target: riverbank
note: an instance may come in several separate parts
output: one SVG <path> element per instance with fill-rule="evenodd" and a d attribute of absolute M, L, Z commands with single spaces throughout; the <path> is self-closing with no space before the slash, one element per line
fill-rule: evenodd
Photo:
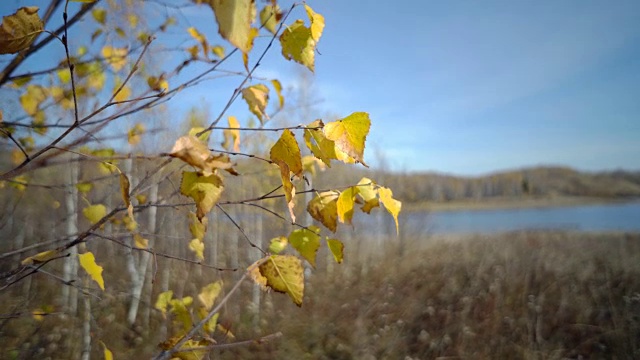
<path fill-rule="evenodd" d="M 457 200 L 441 202 L 403 203 L 403 211 L 420 211 L 439 212 L 469 210 L 484 210 L 507 209 L 558 207 L 566 207 L 590 205 L 605 204 L 615 204 L 638 201 L 638 198 L 587 197 L 577 196 L 546 196 L 542 197 L 528 196 L 520 197 L 497 197 L 474 200 L 473 199 Z"/>

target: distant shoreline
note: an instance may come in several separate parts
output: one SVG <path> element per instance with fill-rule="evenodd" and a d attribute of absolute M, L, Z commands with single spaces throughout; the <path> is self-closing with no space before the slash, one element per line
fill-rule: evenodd
<path fill-rule="evenodd" d="M 528 208 L 565 207 L 605 204 L 616 204 L 639 201 L 640 199 L 636 197 L 617 198 L 605 197 L 562 196 L 534 196 L 524 197 L 498 197 L 475 200 L 471 199 L 459 200 L 454 200 L 447 202 L 403 203 L 403 211 L 421 211 L 442 212 L 453 211 L 476 210 L 515 209 Z"/>

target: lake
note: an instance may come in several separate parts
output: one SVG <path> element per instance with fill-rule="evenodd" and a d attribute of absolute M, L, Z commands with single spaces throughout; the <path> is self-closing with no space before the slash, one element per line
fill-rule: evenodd
<path fill-rule="evenodd" d="M 571 207 L 557 207 L 460 211 L 405 214 L 409 226 L 413 227 L 418 223 L 422 222 L 427 232 L 439 234 L 448 233 L 485 233 L 532 229 L 541 230 L 614 231 L 640 231 L 640 202 L 587 205 Z"/>

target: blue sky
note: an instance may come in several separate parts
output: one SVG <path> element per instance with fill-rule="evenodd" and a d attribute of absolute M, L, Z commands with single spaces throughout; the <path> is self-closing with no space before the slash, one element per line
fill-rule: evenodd
<path fill-rule="evenodd" d="M 585 170 L 640 169 L 640 1 L 539 1 L 533 2 L 491 1 L 407 1 L 394 4 L 365 1 L 312 1 L 308 3 L 326 18 L 326 27 L 318 48 L 314 89 L 321 102 L 316 108 L 321 114 L 330 113 L 345 116 L 355 111 L 369 111 L 373 123 L 365 159 L 373 166 L 379 163 L 376 153 L 384 154 L 385 163 L 397 171 L 436 171 L 464 175 L 477 175 L 512 168 L 540 165 L 563 165 Z M 181 111 L 190 106 L 206 104 L 212 114 L 217 114 L 228 98 L 229 88 L 239 81 L 233 79 L 220 84 L 198 88 L 179 97 L 174 111 Z M 259 70 L 259 75 L 279 78 L 285 86 L 293 86 L 299 79 L 299 66 L 283 60 L 276 45 Z M 190 22 L 212 38 L 216 33 L 211 10 L 193 8 L 185 12 Z M 238 103 L 231 108 L 230 115 L 246 111 L 246 105 Z M 288 119 L 290 124 L 307 123 L 314 119 Z M 306 16 L 301 8 L 290 20 Z M 259 39 L 255 47 L 265 46 L 267 39 Z M 4 3 L 25 6 L 28 1 Z M 170 41 L 159 36 L 158 43 Z M 4 16 L 9 10 L 1 6 Z"/>

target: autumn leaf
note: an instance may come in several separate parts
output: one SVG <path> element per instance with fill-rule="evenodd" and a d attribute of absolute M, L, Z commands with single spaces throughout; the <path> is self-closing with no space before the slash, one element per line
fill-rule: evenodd
<path fill-rule="evenodd" d="M 37 264 L 45 262 L 50 260 L 56 257 L 60 254 L 60 252 L 57 248 L 56 250 L 52 250 L 41 252 L 35 255 L 28 257 L 21 261 L 21 264 L 26 266 L 29 265 Z"/>
<path fill-rule="evenodd" d="M 212 53 L 218 57 L 219 58 L 224 58 L 225 54 L 224 48 L 222 46 L 216 45 L 218 46 L 213 46 L 211 49 Z"/>
<path fill-rule="evenodd" d="M 221 292 L 223 283 L 222 281 L 216 281 L 202 288 L 202 289 L 198 296 L 198 299 L 202 304 L 207 311 L 211 310 L 213 306 L 215 300 Z"/>
<path fill-rule="evenodd" d="M 289 294 L 288 295 L 298 307 L 302 305 L 304 289 L 304 271 L 301 260 L 295 256 L 287 255 L 272 255 L 264 263 L 259 266 L 260 273 L 266 280 L 267 286 L 278 292 Z"/>
<path fill-rule="evenodd" d="M 13 54 L 28 48 L 33 41 L 44 29 L 44 24 L 37 13 L 39 8 L 34 5 L 29 7 L 22 7 L 13 14 L 3 17 L 3 21 L 0 25 L 0 54 Z"/>
<path fill-rule="evenodd" d="M 107 12 L 105 9 L 101 8 L 96 8 L 92 10 L 92 15 L 94 19 L 95 20 L 99 23 L 104 25 L 106 22 L 106 18 Z"/>
<path fill-rule="evenodd" d="M 102 161 L 98 163 L 98 167 L 100 172 L 104 175 L 113 174 L 111 173 L 117 172 L 117 167 L 113 165 L 117 161 L 112 159 L 108 161 Z M 114 150 L 110 148 L 103 149 L 97 149 L 92 151 L 91 154 L 96 157 L 101 158 L 112 158 L 115 154 Z"/>
<path fill-rule="evenodd" d="M 311 29 L 307 28 L 302 20 L 297 20 L 296 22 L 288 26 L 283 32 L 279 39 L 282 47 L 282 55 L 288 60 L 293 60 L 307 67 L 309 70 L 314 71 L 315 65 L 315 51 L 316 41 L 313 39 Z"/>
<path fill-rule="evenodd" d="M 47 99 L 48 93 L 46 89 L 39 85 L 28 85 L 26 91 L 20 97 L 20 102 L 25 112 L 30 116 L 34 116 L 38 113 L 40 105 Z"/>
<path fill-rule="evenodd" d="M 335 149 L 335 142 L 327 138 L 322 130 L 324 123 L 319 119 L 307 125 L 304 131 L 304 139 L 307 147 L 315 157 L 319 159 L 326 165 L 330 167 L 330 163 L 331 159 L 338 159 Z"/>
<path fill-rule="evenodd" d="M 395 222 L 397 233 L 399 233 L 398 216 L 400 212 L 401 208 L 401 202 L 397 200 L 392 197 L 392 190 L 381 186 L 378 190 L 379 196 L 380 201 L 387 210 L 393 217 Z"/>
<path fill-rule="evenodd" d="M 279 7 L 280 6 L 276 5 L 266 4 L 260 13 L 260 22 L 263 27 L 273 34 L 277 33 L 276 32 L 276 27 L 282 15 Z"/>
<path fill-rule="evenodd" d="M 367 113 L 363 112 L 356 112 L 341 120 L 328 123 L 324 126 L 323 131 L 327 139 L 334 141 L 337 148 L 344 152 L 359 162 L 366 166 L 363 158 L 366 138 L 369 132 L 371 122 Z"/>
<path fill-rule="evenodd" d="M 154 91 L 160 92 L 164 92 L 168 91 L 169 87 L 168 81 L 165 79 L 164 74 L 159 77 L 151 76 L 147 78 L 147 83 L 150 88 Z"/>
<path fill-rule="evenodd" d="M 309 226 L 308 228 L 298 229 L 291 232 L 288 239 L 290 244 L 315 268 L 316 264 L 316 254 L 320 246 L 320 229 L 315 226 Z"/>
<path fill-rule="evenodd" d="M 202 169 L 204 174 L 207 175 L 212 174 L 217 169 L 222 169 L 234 173 L 233 166 L 228 157 L 224 155 L 214 156 L 205 144 L 193 135 L 179 137 L 169 155 L 178 158 L 195 167 Z"/>
<path fill-rule="evenodd" d="M 290 178 L 290 171 L 288 166 L 283 160 L 278 160 L 274 162 L 280 169 L 281 180 L 283 184 L 283 189 L 288 209 L 292 222 L 295 222 L 296 217 L 293 211 L 295 204 L 294 200 L 295 194 L 295 188 Z"/>
<path fill-rule="evenodd" d="M 89 192 L 93 187 L 93 184 L 89 182 L 82 182 L 77 184 L 76 183 L 76 187 L 80 193 L 85 194 Z"/>
<path fill-rule="evenodd" d="M 103 291 L 105 290 L 103 277 L 102 276 L 103 268 L 96 264 L 94 255 L 90 252 L 86 252 L 86 253 L 78 255 L 80 264 L 81 266 L 100 287 Z"/>
<path fill-rule="evenodd" d="M 353 217 L 353 210 L 355 202 L 355 197 L 358 191 L 358 187 L 351 187 L 342 191 L 339 196 L 336 203 L 337 209 L 338 220 L 343 223 L 351 224 L 351 221 Z"/>
<path fill-rule="evenodd" d="M 91 224 L 95 224 L 102 219 L 106 215 L 107 211 L 105 206 L 101 204 L 92 205 L 85 207 L 82 211 L 84 216 L 88 219 Z"/>
<path fill-rule="evenodd" d="M 194 253 L 196 257 L 199 261 L 203 261 L 204 259 L 204 251 L 205 245 L 204 243 L 201 239 L 195 238 L 190 241 L 189 245 L 189 249 Z"/>
<path fill-rule="evenodd" d="M 130 145 L 134 145 L 138 144 L 141 140 L 141 134 L 145 133 L 145 128 L 143 124 L 137 123 L 134 127 L 129 130 L 127 135 L 128 137 L 128 141 Z"/>
<path fill-rule="evenodd" d="M 251 86 L 242 89 L 242 94 L 243 98 L 247 103 L 251 112 L 258 117 L 258 118 L 262 123 L 265 119 L 269 119 L 265 111 L 269 97 L 269 89 L 263 84 L 258 84 Z"/>
<path fill-rule="evenodd" d="M 274 88 L 278 97 L 279 103 L 279 109 L 282 109 L 284 105 L 284 98 L 282 94 L 282 86 L 279 80 L 275 79 L 271 80 L 272 85 Z"/>
<path fill-rule="evenodd" d="M 337 221 L 338 217 L 337 206 L 337 200 L 339 195 L 333 191 L 327 191 L 319 194 L 310 201 L 307 206 L 307 210 L 313 218 L 321 223 L 334 233 L 337 228 Z"/>
<path fill-rule="evenodd" d="M 100 345 L 101 344 L 103 348 L 104 360 L 113 360 L 113 355 L 112 353 L 107 347 L 104 343 L 105 342 L 100 341 Z"/>
<path fill-rule="evenodd" d="M 303 157 L 302 158 L 302 162 L 303 172 L 306 172 L 312 175 L 316 175 L 316 167 L 317 167 L 322 171 L 326 170 L 326 165 L 319 159 L 312 155 L 307 155 Z"/>
<path fill-rule="evenodd" d="M 327 245 L 337 263 L 342 263 L 344 258 L 344 245 L 340 240 L 334 239 L 327 239 Z"/>
<path fill-rule="evenodd" d="M 278 254 L 283 251 L 286 247 L 288 243 L 288 239 L 287 238 L 283 236 L 278 236 L 280 237 L 273 238 L 270 242 L 269 248 L 269 252 L 272 254 Z"/>
<path fill-rule="evenodd" d="M 127 48 L 117 48 L 107 45 L 102 48 L 101 53 L 105 60 L 113 69 L 116 72 L 120 71 L 127 63 L 126 57 L 128 53 Z"/>
<path fill-rule="evenodd" d="M 166 317 L 167 308 L 169 304 L 169 302 L 172 298 L 173 294 L 173 290 L 168 290 L 158 295 L 157 301 L 156 302 L 154 306 L 156 309 L 161 311 L 163 315 L 163 317 Z"/>
<path fill-rule="evenodd" d="M 261 290 L 266 291 L 268 290 L 267 283 L 267 279 L 261 274 L 260 269 L 258 264 L 262 264 L 265 260 L 264 258 L 258 260 L 251 265 L 247 268 L 248 276 L 251 280 L 255 282 L 259 286 Z"/>
<path fill-rule="evenodd" d="M 192 320 L 191 315 L 187 307 L 191 305 L 193 301 L 193 297 L 188 296 L 181 299 L 173 299 L 169 300 L 169 304 L 171 307 L 171 311 L 176 317 L 179 322 L 182 323 L 184 331 L 188 331 L 192 326 Z"/>
<path fill-rule="evenodd" d="M 299 146 L 291 130 L 285 129 L 276 143 L 275 143 L 270 150 L 270 159 L 274 162 L 280 161 L 286 163 L 290 171 L 297 176 L 301 176 L 302 172 L 302 160 Z"/>
<path fill-rule="evenodd" d="M 221 179 L 216 174 L 206 175 L 200 174 L 196 172 L 183 172 L 180 190 L 181 194 L 192 198 L 196 203 L 197 212 L 196 213 L 198 219 L 202 219 L 205 215 L 209 213 L 211 209 L 219 199 L 224 187 Z"/>
<path fill-rule="evenodd" d="M 189 212 L 188 216 L 190 221 L 189 228 L 193 238 L 195 238 L 203 240 L 207 229 L 208 221 L 208 217 L 203 217 L 202 219 L 198 219 L 197 215 L 193 212 Z"/>
<path fill-rule="evenodd" d="M 220 35 L 243 53 L 248 53 L 251 49 L 248 45 L 248 40 L 251 30 L 251 26 L 256 16 L 255 0 L 236 0 L 232 1 L 224 0 L 206 0 L 205 2 L 213 9 L 218 25 L 218 30 Z"/>
<path fill-rule="evenodd" d="M 189 34 L 201 44 L 204 56 L 208 59 L 208 53 L 209 47 L 208 42 L 205 36 L 200 33 L 195 27 L 189 27 L 187 30 Z"/>
<path fill-rule="evenodd" d="M 138 233 L 135 233 L 133 236 L 135 247 L 141 249 L 147 249 L 148 247 L 149 240 L 142 237 L 143 236 Z"/>
<path fill-rule="evenodd" d="M 251 27 L 249 34 L 248 39 L 247 38 L 248 43 L 246 47 L 249 49 L 253 48 L 253 44 L 255 39 L 259 34 L 259 30 L 255 28 Z M 248 73 L 250 73 L 248 61 L 249 63 L 249 53 L 247 52 L 243 52 L 242 55 L 243 63 L 245 68 Z"/>
<path fill-rule="evenodd" d="M 223 132 L 224 138 L 224 142 L 222 145 L 225 149 L 229 150 L 233 149 L 233 151 L 238 152 L 240 148 L 240 131 L 237 129 L 240 127 L 237 119 L 233 116 L 229 116 L 228 119 L 229 129 L 224 129 Z"/>
<path fill-rule="evenodd" d="M 306 4 L 304 6 L 309 19 L 311 23 L 310 30 L 312 39 L 317 43 L 320 39 L 325 25 L 325 20 L 323 16 L 313 11 L 311 7 Z"/>

